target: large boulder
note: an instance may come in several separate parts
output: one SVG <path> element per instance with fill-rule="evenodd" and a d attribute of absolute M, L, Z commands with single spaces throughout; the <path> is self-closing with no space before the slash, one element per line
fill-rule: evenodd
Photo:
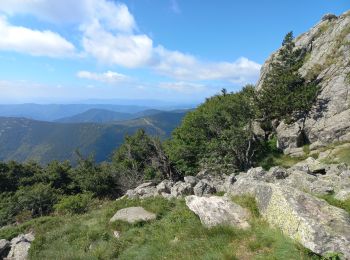
<path fill-rule="evenodd" d="M 11 249 L 5 259 L 10 260 L 24 260 L 28 259 L 28 255 L 29 249 L 31 245 L 35 238 L 33 233 L 30 233 L 26 234 L 22 234 L 16 237 L 11 240 Z"/>
<path fill-rule="evenodd" d="M 110 222 L 120 221 L 124 221 L 129 223 L 133 223 L 143 221 L 148 221 L 156 219 L 156 215 L 153 213 L 146 211 L 144 208 L 140 207 L 128 207 L 130 208 L 126 208 L 118 210 L 115 214 L 110 220 Z"/>
<path fill-rule="evenodd" d="M 350 259 L 350 216 L 346 211 L 330 205 L 325 201 L 317 198 L 293 188 L 283 185 L 268 184 L 264 183 L 256 186 L 255 195 L 260 213 L 270 224 L 281 229 L 284 234 L 297 241 L 307 248 L 320 255 L 325 255 L 330 252 L 339 252 L 343 254 L 346 259 Z"/>
<path fill-rule="evenodd" d="M 218 225 L 230 225 L 236 227 L 242 228 L 246 228 L 250 227 L 248 220 L 250 216 L 249 212 L 245 209 L 238 205 L 234 203 L 226 197 L 210 196 L 212 197 L 201 197 L 193 195 L 185 197 L 186 204 L 191 211 L 198 215 L 203 225 L 207 227 L 212 227 Z"/>

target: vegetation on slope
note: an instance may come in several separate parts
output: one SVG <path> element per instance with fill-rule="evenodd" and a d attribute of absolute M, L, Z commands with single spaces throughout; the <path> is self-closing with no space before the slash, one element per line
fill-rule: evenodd
<path fill-rule="evenodd" d="M 220 226 L 209 229 L 202 226 L 197 216 L 187 208 L 183 200 L 168 200 L 159 197 L 142 200 L 121 200 L 114 202 L 96 201 L 94 208 L 84 215 L 70 215 L 43 217 L 14 228 L 8 228 L 0 230 L 0 237 L 10 238 L 25 230 L 33 230 L 37 236 L 30 249 L 30 259 L 153 259 L 197 259 L 199 255 L 201 259 L 312 259 L 307 251 L 282 235 L 280 231 L 270 228 L 253 210 L 252 229 L 242 230 L 224 226 Z M 134 224 L 128 224 L 123 222 L 109 223 L 109 220 L 116 210 L 131 206 L 140 206 L 157 214 L 157 219 L 151 222 L 142 222 Z M 254 210 L 256 206 L 251 198 L 236 198 L 244 206 L 249 206 Z M 120 239 L 116 239 L 112 234 L 117 229 L 121 234 Z"/>

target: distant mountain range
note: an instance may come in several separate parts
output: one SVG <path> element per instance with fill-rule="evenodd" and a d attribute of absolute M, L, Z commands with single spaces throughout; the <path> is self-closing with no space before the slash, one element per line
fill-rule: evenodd
<path fill-rule="evenodd" d="M 134 133 L 137 129 L 142 128 L 149 134 L 159 136 L 163 139 L 169 137 L 172 130 L 179 125 L 187 110 L 169 111 L 171 112 L 153 110 L 139 111 L 142 117 L 124 121 L 117 121 L 130 116 L 135 117 L 136 116 L 131 114 L 98 109 L 92 109 L 69 118 L 58 120 L 62 122 L 47 122 L 15 117 L 0 117 L 0 160 L 4 161 L 11 160 L 24 161 L 35 160 L 43 164 L 47 163 L 52 160 L 69 160 L 73 162 L 76 160 L 75 154 L 76 148 L 84 155 L 94 154 L 97 162 L 108 160 L 115 149 L 122 144 L 125 135 Z M 96 122 L 94 123 L 83 123 L 85 122 Z"/>
<path fill-rule="evenodd" d="M 70 119 L 68 118 L 77 116 L 77 120 L 83 120 L 82 122 L 90 122 L 90 118 L 105 121 L 110 118 L 117 118 L 114 120 L 127 120 L 147 115 L 156 114 L 153 112 L 170 111 L 177 109 L 192 108 L 195 106 L 173 105 L 165 106 L 161 102 L 162 106 L 156 102 L 152 105 L 148 106 L 144 105 L 150 103 L 139 103 L 135 102 L 131 105 L 124 102 L 120 104 L 44 104 L 14 104 L 6 105 L 4 104 L 0 105 L 0 117 L 23 117 L 25 118 L 43 121 L 51 121 L 49 122 L 60 121 L 75 122 L 75 118 Z M 110 112 L 118 112 L 114 114 Z"/>

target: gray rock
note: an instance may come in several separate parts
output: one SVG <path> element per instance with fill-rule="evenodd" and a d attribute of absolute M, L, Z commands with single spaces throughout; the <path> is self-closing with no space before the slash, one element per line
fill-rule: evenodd
<path fill-rule="evenodd" d="M 164 180 L 156 186 L 156 191 L 157 189 L 158 194 L 166 193 L 170 193 L 171 192 L 171 188 L 174 184 L 175 183 L 169 180 Z"/>
<path fill-rule="evenodd" d="M 250 216 L 249 212 L 245 209 L 229 200 L 228 198 L 224 197 L 213 196 L 209 197 L 200 197 L 192 195 L 185 198 L 186 204 L 192 212 L 193 211 L 196 215 L 198 215 L 203 225 L 207 227 L 212 227 L 218 225 L 229 225 L 241 228 L 246 228 L 250 227 L 248 220 Z"/>
<path fill-rule="evenodd" d="M 277 166 L 270 168 L 268 172 L 265 174 L 264 179 L 268 182 L 274 182 L 277 180 L 282 180 L 287 178 L 290 174 L 290 172 L 285 169 L 285 168 Z"/>
<path fill-rule="evenodd" d="M 258 180 L 262 180 L 264 177 L 266 173 L 266 172 L 262 167 L 258 167 L 256 168 L 252 168 L 247 171 L 246 175 L 253 179 Z M 240 173 L 243 174 L 245 173 Z"/>
<path fill-rule="evenodd" d="M 192 187 L 194 187 L 198 182 L 199 181 L 196 177 L 192 176 L 187 176 L 185 177 L 184 178 L 184 182 L 187 183 L 191 184 Z"/>
<path fill-rule="evenodd" d="M 307 173 L 312 174 L 325 174 L 327 166 L 326 165 L 311 157 L 310 157 L 305 160 L 296 164 L 292 167 L 292 169 L 296 169 L 307 172 Z"/>
<path fill-rule="evenodd" d="M 193 189 L 191 184 L 183 182 L 180 181 L 180 182 L 175 183 L 173 187 L 171 189 L 171 195 L 174 197 L 179 197 L 193 194 Z"/>
<path fill-rule="evenodd" d="M 279 228 L 288 236 L 297 241 L 307 248 L 318 254 L 324 255 L 330 252 L 341 252 L 347 260 L 350 258 L 350 215 L 343 210 L 330 205 L 325 201 L 317 198 L 293 188 L 283 185 L 283 186 L 272 184 L 261 183 L 256 186 L 256 191 L 255 195 L 260 213 L 270 224 Z"/>
<path fill-rule="evenodd" d="M 146 182 L 148 183 L 144 183 L 135 188 L 132 194 L 131 195 L 135 194 L 137 198 L 145 198 L 152 197 L 156 194 L 157 194 L 156 184 L 152 182 Z"/>
<path fill-rule="evenodd" d="M 26 234 L 22 234 L 16 237 L 11 240 L 11 249 L 6 258 L 4 259 L 11 260 L 24 260 L 28 259 L 28 252 L 31 245 L 31 242 L 33 242 L 35 237 L 33 233 L 30 233 Z"/>
<path fill-rule="evenodd" d="M 118 220 L 123 221 L 130 223 L 133 223 L 141 221 L 148 221 L 156 219 L 156 215 L 153 213 L 146 211 L 144 208 L 140 207 L 128 207 L 130 208 L 126 208 L 118 210 L 115 214 L 110 220 L 110 222 L 114 222 Z"/>
<path fill-rule="evenodd" d="M 193 189 L 196 196 L 202 196 L 215 193 L 216 191 L 215 187 L 214 187 L 210 181 L 203 179 L 205 180 L 200 180 L 194 187 Z"/>
<path fill-rule="evenodd" d="M 342 201 L 344 201 L 350 199 L 350 188 L 346 188 L 348 189 L 341 190 L 337 193 L 335 195 L 335 199 Z"/>
<path fill-rule="evenodd" d="M 226 192 L 232 188 L 232 184 L 233 186 L 234 184 L 237 180 L 236 178 L 237 174 L 235 173 L 233 174 L 232 174 L 226 177 L 224 185 L 224 191 Z"/>

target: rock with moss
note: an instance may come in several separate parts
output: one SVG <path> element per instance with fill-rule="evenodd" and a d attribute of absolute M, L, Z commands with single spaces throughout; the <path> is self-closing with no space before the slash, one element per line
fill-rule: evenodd
<path fill-rule="evenodd" d="M 320 255 L 325 255 L 330 252 L 338 252 L 344 255 L 345 259 L 350 259 L 350 215 L 345 211 L 339 208 L 330 205 L 325 201 L 291 187 L 265 183 L 257 185 L 255 195 L 260 213 L 270 224 L 281 229 L 284 233 L 307 248 Z"/>
<path fill-rule="evenodd" d="M 191 211 L 198 215 L 203 225 L 207 227 L 212 227 L 218 225 L 230 225 L 236 227 L 245 229 L 250 227 L 250 224 L 248 222 L 250 215 L 249 211 L 236 204 L 229 199 L 225 197 L 212 196 L 210 197 L 201 197 L 193 195 L 185 197 L 186 204 Z"/>

